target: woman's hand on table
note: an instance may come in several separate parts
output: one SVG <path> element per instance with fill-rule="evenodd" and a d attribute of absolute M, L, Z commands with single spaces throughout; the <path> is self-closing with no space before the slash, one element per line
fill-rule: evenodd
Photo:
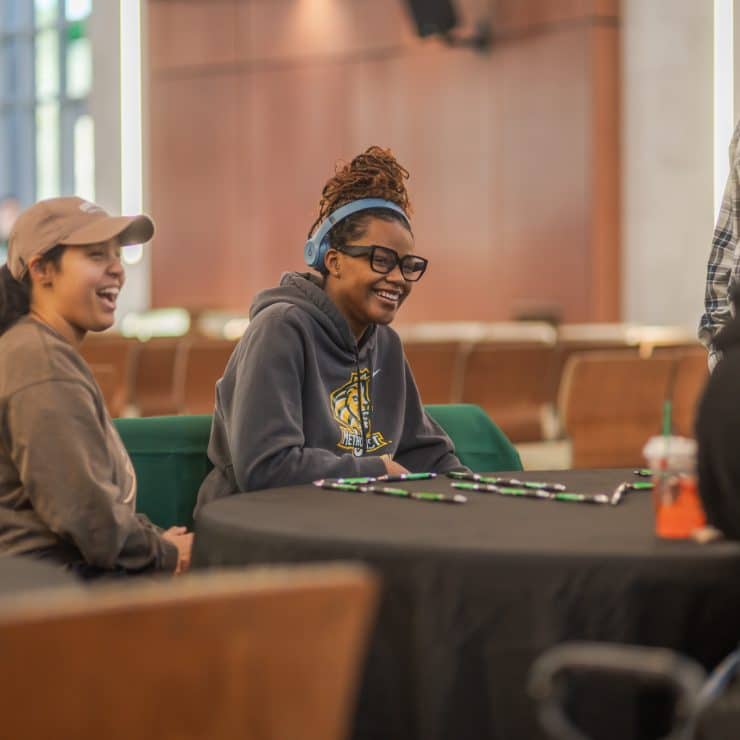
<path fill-rule="evenodd" d="M 381 455 L 381 459 L 382 459 L 385 465 L 387 473 L 392 476 L 406 474 L 410 472 L 409 470 L 392 459 L 391 455 Z"/>
<path fill-rule="evenodd" d="M 186 527 L 176 526 L 163 531 L 163 538 L 175 545 L 178 551 L 178 559 L 177 566 L 174 572 L 175 576 L 181 574 L 187 571 L 190 566 L 191 554 L 193 542 L 193 533 L 188 533 Z"/>

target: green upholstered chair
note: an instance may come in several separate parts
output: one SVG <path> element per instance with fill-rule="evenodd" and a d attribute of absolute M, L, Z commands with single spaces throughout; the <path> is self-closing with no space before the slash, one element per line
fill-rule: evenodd
<path fill-rule="evenodd" d="M 444 404 L 442 405 L 426 405 L 426 410 L 445 431 L 451 439 L 455 447 L 456 453 L 461 462 L 475 472 L 517 471 L 523 469 L 518 452 L 506 436 L 481 408 L 473 404 Z"/>
<path fill-rule="evenodd" d="M 192 527 L 194 507 L 201 482 L 212 467 L 206 453 L 209 439 L 212 419 L 212 415 L 193 415 L 189 416 L 171 416 L 115 419 L 114 422 L 133 462 L 138 481 L 137 510 L 145 514 L 156 524 L 164 528 L 176 525 Z"/>

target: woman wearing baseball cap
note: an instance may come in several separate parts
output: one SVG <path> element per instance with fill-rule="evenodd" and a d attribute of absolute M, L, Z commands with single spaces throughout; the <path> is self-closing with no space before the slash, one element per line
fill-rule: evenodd
<path fill-rule="evenodd" d="M 158 571 L 183 572 L 189 565 L 192 537 L 183 527 L 162 531 L 136 511 L 136 479 L 132 464 L 107 412 L 100 389 L 78 349 L 87 331 L 102 331 L 113 325 L 116 301 L 125 279 L 120 247 L 149 241 L 155 228 L 149 216 L 112 217 L 99 206 L 74 196 L 41 201 L 20 214 L 10 235 L 7 264 L 0 269 L 0 554 L 36 556 L 66 565 L 84 577 Z"/>

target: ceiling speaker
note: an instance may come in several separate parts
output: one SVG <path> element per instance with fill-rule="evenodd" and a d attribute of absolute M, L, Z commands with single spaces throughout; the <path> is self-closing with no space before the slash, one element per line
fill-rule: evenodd
<path fill-rule="evenodd" d="M 457 16 L 451 0 L 404 0 L 415 22 L 418 35 L 422 37 L 437 34 L 445 34 L 452 30 L 457 23 Z"/>

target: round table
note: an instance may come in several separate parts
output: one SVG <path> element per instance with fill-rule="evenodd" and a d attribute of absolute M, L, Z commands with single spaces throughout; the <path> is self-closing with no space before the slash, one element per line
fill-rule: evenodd
<path fill-rule="evenodd" d="M 356 559 L 372 565 L 383 577 L 383 595 L 360 693 L 354 737 L 383 740 L 470 740 L 541 738 L 525 687 L 530 663 L 546 648 L 567 639 L 605 640 L 672 647 L 710 666 L 734 648 L 740 633 L 740 545 L 726 541 L 709 545 L 658 540 L 653 533 L 653 511 L 649 493 L 632 492 L 617 506 L 557 502 L 473 493 L 465 505 L 428 503 L 369 494 L 357 494 L 299 486 L 234 495 L 205 506 L 197 520 L 193 561 L 195 567 Z M 516 473 L 519 478 L 565 482 L 571 490 L 587 493 L 610 492 L 623 480 L 637 480 L 629 469 Z M 450 491 L 450 481 L 445 477 L 406 485 L 411 490 Z M 628 737 L 630 717 L 615 719 L 614 737 Z"/>

